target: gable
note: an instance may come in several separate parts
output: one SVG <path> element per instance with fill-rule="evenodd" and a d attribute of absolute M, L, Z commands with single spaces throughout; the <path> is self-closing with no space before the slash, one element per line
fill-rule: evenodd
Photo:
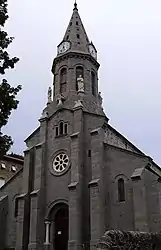
<path fill-rule="evenodd" d="M 39 135 L 40 133 L 40 127 L 38 127 L 34 132 L 30 134 L 28 138 L 25 139 L 25 144 L 26 142 L 27 147 L 31 147 L 40 143 Z"/>
<path fill-rule="evenodd" d="M 107 134 L 106 137 L 107 138 L 106 141 L 108 144 L 124 149 L 129 150 L 129 151 L 137 153 L 142 154 L 144 155 L 145 154 L 141 151 L 128 140 L 116 130 L 111 126 L 108 123 L 108 129 L 107 127 L 106 134 Z"/>

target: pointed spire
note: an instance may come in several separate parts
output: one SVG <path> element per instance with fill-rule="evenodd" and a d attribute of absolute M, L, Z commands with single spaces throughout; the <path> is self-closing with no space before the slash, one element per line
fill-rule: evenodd
<path fill-rule="evenodd" d="M 71 51 L 76 52 L 89 53 L 88 47 L 89 41 L 87 34 L 85 30 L 79 14 L 76 0 L 75 1 L 74 6 L 73 13 L 63 39 L 63 41 L 69 41 L 71 45 L 70 49 L 67 52 Z"/>

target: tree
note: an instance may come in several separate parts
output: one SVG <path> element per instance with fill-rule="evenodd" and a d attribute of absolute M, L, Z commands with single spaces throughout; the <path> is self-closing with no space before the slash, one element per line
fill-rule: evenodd
<path fill-rule="evenodd" d="M 20 84 L 16 87 L 13 87 L 8 83 L 6 79 L 2 79 L 0 85 L 0 157 L 2 157 L 10 148 L 13 143 L 12 139 L 9 135 L 5 135 L 1 132 L 2 127 L 6 125 L 13 109 L 17 109 L 17 108 L 19 101 L 15 99 L 17 95 L 21 88 Z M 3 29 L 5 23 L 8 18 L 7 0 L 0 0 L 0 75 L 4 75 L 6 70 L 11 68 L 12 70 L 16 64 L 20 60 L 16 57 L 11 58 L 9 54 L 6 49 L 8 48 L 9 44 L 13 41 L 14 37 L 8 37 L 8 34 Z"/>

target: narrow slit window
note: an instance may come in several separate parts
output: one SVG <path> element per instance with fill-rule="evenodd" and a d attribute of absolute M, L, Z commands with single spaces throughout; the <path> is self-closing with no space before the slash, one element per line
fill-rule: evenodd
<path fill-rule="evenodd" d="M 118 201 L 121 202 L 125 201 L 125 186 L 124 181 L 121 177 L 118 181 Z"/>
<path fill-rule="evenodd" d="M 76 21 L 76 25 L 78 26 L 78 21 Z"/>
<path fill-rule="evenodd" d="M 14 212 L 14 216 L 17 217 L 18 215 L 18 198 L 15 198 L 15 203 Z"/>
<path fill-rule="evenodd" d="M 80 35 L 78 34 L 77 33 L 77 38 L 80 39 Z"/>
<path fill-rule="evenodd" d="M 60 135 L 59 134 L 58 127 L 56 127 L 56 136 Z"/>
<path fill-rule="evenodd" d="M 95 96 L 96 96 L 96 83 L 95 78 L 95 74 L 92 70 L 91 74 L 91 78 L 92 90 L 92 95 Z"/>

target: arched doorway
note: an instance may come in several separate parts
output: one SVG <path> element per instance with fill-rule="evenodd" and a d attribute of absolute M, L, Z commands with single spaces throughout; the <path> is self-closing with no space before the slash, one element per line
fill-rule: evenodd
<path fill-rule="evenodd" d="M 57 212 L 55 216 L 55 224 L 54 245 L 54 249 L 57 250 L 67 250 L 68 248 L 68 226 L 69 222 L 68 215 L 68 209 L 66 208 L 60 208 Z"/>
<path fill-rule="evenodd" d="M 50 213 L 49 217 L 52 224 L 51 237 L 53 248 L 55 250 L 67 250 L 68 248 L 69 227 L 69 216 L 68 205 L 64 203 L 59 203 L 55 205 L 50 212 Z"/>

